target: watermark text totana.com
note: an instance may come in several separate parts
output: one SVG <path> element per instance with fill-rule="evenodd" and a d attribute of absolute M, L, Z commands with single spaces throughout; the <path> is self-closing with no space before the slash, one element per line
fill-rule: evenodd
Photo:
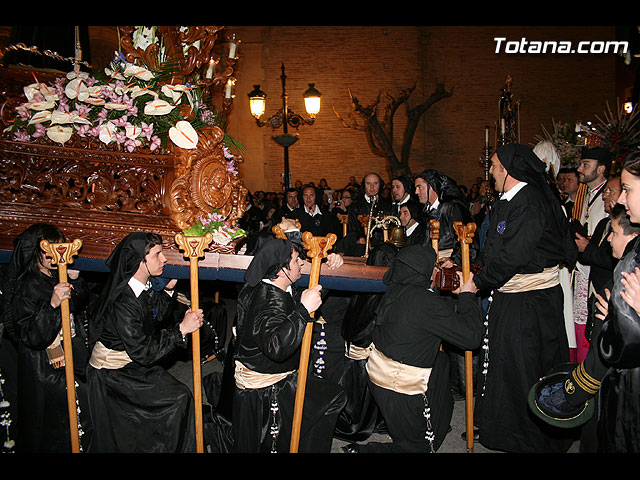
<path fill-rule="evenodd" d="M 606 54 L 610 53 L 617 54 L 626 53 L 628 50 L 628 41 L 585 41 L 573 42 L 571 41 L 529 40 L 524 37 L 518 40 L 508 40 L 504 37 L 493 37 L 496 45 L 495 53 L 518 54 L 543 54 L 547 53 L 554 54 Z"/>

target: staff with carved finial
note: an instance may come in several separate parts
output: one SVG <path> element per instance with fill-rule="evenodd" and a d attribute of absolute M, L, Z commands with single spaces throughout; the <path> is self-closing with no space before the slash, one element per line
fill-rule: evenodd
<path fill-rule="evenodd" d="M 303 410 L 309 359 L 313 326 L 313 321 L 306 324 L 301 348 L 296 391 L 290 447 L 290 453 L 297 453 L 298 451 Z M 307 256 L 312 259 L 309 283 L 309 289 L 318 286 L 322 259 L 327 257 L 329 251 L 337 239 L 336 235 L 331 233 L 324 237 L 315 237 L 309 232 L 304 232 L 302 238 L 305 247 L 308 251 Z M 314 317 L 313 311 L 310 317 Z"/>
<path fill-rule="evenodd" d="M 469 350 L 465 350 L 465 391 L 467 452 L 472 454 L 474 441 L 473 434 L 473 375 L 472 352 Z M 469 246 L 472 242 L 476 227 L 476 223 L 469 223 L 465 225 L 457 220 L 454 224 L 454 228 L 458 235 L 458 240 L 461 244 L 463 281 L 465 282 L 469 279 L 470 271 L 470 265 Z"/>
<path fill-rule="evenodd" d="M 64 298 L 60 304 L 62 323 L 66 386 L 72 453 L 79 453 L 80 449 L 76 395 L 73 362 L 72 339 L 69 302 L 69 298 Z M 66 283 L 68 279 L 67 272 L 67 265 L 72 264 L 74 254 L 75 256 L 82 246 L 82 240 L 76 239 L 70 243 L 51 243 L 46 240 L 40 241 L 40 246 L 47 256 L 52 258 L 52 265 L 58 264 L 58 274 L 60 283 Z"/>
<path fill-rule="evenodd" d="M 199 287 L 198 264 L 199 258 L 204 257 L 204 250 L 208 248 L 213 239 L 213 235 L 208 231 L 203 237 L 198 237 L 186 236 L 181 233 L 176 234 L 175 241 L 183 252 L 185 257 L 189 259 L 190 263 L 190 279 L 191 309 L 195 310 L 199 309 Z M 192 331 L 192 352 L 193 374 L 194 394 L 195 416 L 196 438 L 196 453 L 204 453 L 204 443 L 202 409 L 201 361 L 200 344 L 200 334 L 199 330 Z"/>
<path fill-rule="evenodd" d="M 438 250 L 440 234 L 440 222 L 434 219 L 430 219 L 429 224 L 430 231 L 430 235 L 432 246 L 436 254 L 436 259 L 438 259 L 439 250 Z"/>

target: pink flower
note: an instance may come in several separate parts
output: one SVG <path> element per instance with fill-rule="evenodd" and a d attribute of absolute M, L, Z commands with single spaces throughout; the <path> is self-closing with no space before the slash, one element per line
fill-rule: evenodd
<path fill-rule="evenodd" d="M 153 136 L 152 138 L 151 136 L 150 150 L 153 151 L 156 149 L 161 147 L 161 141 L 159 137 L 157 136 Z"/>
<path fill-rule="evenodd" d="M 130 152 L 133 152 L 134 149 L 139 146 L 143 144 L 142 143 L 141 141 L 137 139 L 128 139 L 125 141 L 125 145 L 126 149 Z"/>
<path fill-rule="evenodd" d="M 33 134 L 31 135 L 35 138 L 42 137 L 46 135 L 46 129 L 43 125 L 39 123 L 35 125 L 35 130 Z"/>
<path fill-rule="evenodd" d="M 30 140 L 30 136 L 28 134 L 25 130 L 18 130 L 14 132 L 14 137 L 16 141 L 24 142 L 28 142 Z"/>

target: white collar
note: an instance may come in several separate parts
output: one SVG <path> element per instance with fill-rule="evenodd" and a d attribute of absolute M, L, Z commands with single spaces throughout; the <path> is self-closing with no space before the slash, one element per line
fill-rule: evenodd
<path fill-rule="evenodd" d="M 605 179 L 601 184 L 592 189 L 588 188 L 588 192 L 590 196 L 593 192 L 597 192 L 607 183 L 607 179 Z"/>
<path fill-rule="evenodd" d="M 303 207 L 305 212 L 309 214 L 310 216 L 314 216 L 320 214 L 320 215 L 322 214 L 320 209 L 316 203 L 315 205 L 315 209 L 311 212 L 309 212 L 308 208 L 305 206 Z"/>
<path fill-rule="evenodd" d="M 371 202 L 371 198 L 373 197 L 368 196 L 370 195 L 364 194 L 364 195 L 365 200 L 369 203 Z"/>
<path fill-rule="evenodd" d="M 510 201 L 523 187 L 527 185 L 527 182 L 520 181 L 514 186 L 509 190 L 507 192 L 503 192 L 500 196 L 500 200 L 505 200 Z"/>
<path fill-rule="evenodd" d="M 406 236 L 410 236 L 417 227 L 418 226 L 418 222 L 415 222 L 413 225 L 405 229 L 405 232 Z"/>
<path fill-rule="evenodd" d="M 439 198 L 431 205 L 431 209 L 437 209 L 439 205 Z"/>
<path fill-rule="evenodd" d="M 262 282 L 275 286 L 276 288 L 280 288 L 279 286 L 275 284 L 272 280 L 268 279 L 262 279 Z M 285 291 L 290 294 L 293 295 L 291 284 L 290 285 L 289 284 L 285 290 Z"/>
<path fill-rule="evenodd" d="M 402 205 L 409 201 L 410 197 L 410 195 L 409 194 L 405 194 L 405 197 L 401 200 L 397 202 L 394 202 L 395 205 Z"/>
<path fill-rule="evenodd" d="M 144 284 L 134 277 L 131 277 L 128 283 L 129 287 L 130 286 L 134 293 L 136 297 L 139 297 L 142 292 L 148 290 L 150 287 L 150 283 Z"/>

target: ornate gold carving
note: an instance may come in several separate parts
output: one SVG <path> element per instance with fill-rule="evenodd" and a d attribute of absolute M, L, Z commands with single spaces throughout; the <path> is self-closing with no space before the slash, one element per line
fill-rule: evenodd
<path fill-rule="evenodd" d="M 247 191 L 240 180 L 228 172 L 222 144 L 224 133 L 220 128 L 214 127 L 203 132 L 200 136 L 198 148 L 193 150 L 175 149 L 177 167 L 176 172 L 176 179 L 172 185 L 170 194 L 171 208 L 171 217 L 179 228 L 184 229 L 195 223 L 200 216 L 205 215 L 215 209 L 232 223 L 239 220 L 248 206 Z"/>

